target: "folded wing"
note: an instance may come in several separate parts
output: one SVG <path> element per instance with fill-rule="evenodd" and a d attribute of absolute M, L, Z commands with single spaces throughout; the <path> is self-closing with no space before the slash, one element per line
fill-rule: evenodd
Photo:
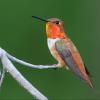
<path fill-rule="evenodd" d="M 64 61 L 65 63 L 69 68 L 72 72 L 73 72 L 79 77 L 83 80 L 87 82 L 91 87 L 93 87 L 90 79 L 89 78 L 88 73 L 89 75 L 89 73 L 85 67 L 84 68 L 84 64 L 83 66 L 79 66 L 76 59 L 77 58 L 73 57 L 73 55 L 70 49 L 72 48 L 67 47 L 66 42 L 62 40 L 58 40 L 55 44 L 56 49 L 61 57 Z M 79 61 L 78 62 L 81 62 L 82 61 L 79 55 L 77 54 L 76 53 L 77 56 L 76 57 L 80 58 L 78 59 Z"/>

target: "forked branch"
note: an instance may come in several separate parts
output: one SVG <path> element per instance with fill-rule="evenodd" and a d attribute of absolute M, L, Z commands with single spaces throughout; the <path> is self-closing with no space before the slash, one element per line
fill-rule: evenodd
<path fill-rule="evenodd" d="M 15 67 L 12 63 L 11 60 L 23 65 L 26 66 L 33 68 L 41 69 L 50 68 L 55 68 L 59 67 L 59 66 L 55 64 L 56 65 L 46 65 L 48 66 L 40 65 L 34 65 L 18 59 L 14 57 L 9 54 L 4 50 L 1 48 L 0 49 L 0 57 L 3 68 L 2 66 L 2 72 L 0 71 L 1 72 L 0 77 L 0 87 L 2 83 L 5 75 L 5 72 L 9 72 L 10 75 L 23 87 L 35 98 L 39 100 L 48 100 L 47 97 L 46 97 L 40 92 L 27 80 L 25 78 Z"/>

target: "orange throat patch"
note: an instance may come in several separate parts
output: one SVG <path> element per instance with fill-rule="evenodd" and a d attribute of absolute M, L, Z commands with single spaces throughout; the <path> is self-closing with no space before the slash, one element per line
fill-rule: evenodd
<path fill-rule="evenodd" d="M 49 38 L 55 39 L 56 38 L 64 39 L 65 38 L 65 34 L 63 33 L 50 33 L 46 36 Z"/>

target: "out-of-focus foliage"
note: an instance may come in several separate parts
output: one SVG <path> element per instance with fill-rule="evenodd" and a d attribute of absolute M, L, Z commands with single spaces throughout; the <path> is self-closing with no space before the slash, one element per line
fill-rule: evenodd
<path fill-rule="evenodd" d="M 65 25 L 64 26 L 66 32 L 72 40 L 76 45 L 80 52 L 84 60 L 86 65 L 93 77 L 92 78 L 96 90 L 100 92 L 100 60 L 99 56 L 100 48 L 100 10 L 99 12 L 100 7 L 100 5 L 99 7 L 100 1 L 98 0 L 15 0 L 1 0 L 0 3 L 0 46 L 4 49 L 6 50 L 13 55 L 28 62 L 36 64 L 51 64 L 56 63 L 55 59 L 51 56 L 47 46 L 46 40 L 45 27 L 45 23 L 42 22 L 34 19 L 30 16 L 35 15 L 44 18 L 48 19 L 49 18 L 55 17 L 59 18 L 64 21 Z M 96 92 L 88 87 L 85 83 L 81 81 L 69 71 L 62 69 L 55 70 L 51 69 L 40 70 L 28 68 L 17 64 L 15 63 L 16 66 L 29 81 L 34 85 L 51 100 L 64 100 L 62 99 L 69 100 L 89 100 L 93 99 L 94 100 L 98 100 L 100 99 L 100 95 L 98 96 Z M 33 97 L 26 91 L 20 86 L 18 84 L 9 74 L 7 74 L 3 84 L 3 86 L 0 92 L 0 100 L 33 100 Z"/>

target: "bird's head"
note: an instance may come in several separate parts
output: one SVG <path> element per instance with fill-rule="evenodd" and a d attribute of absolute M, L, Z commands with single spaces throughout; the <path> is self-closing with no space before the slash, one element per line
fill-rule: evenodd
<path fill-rule="evenodd" d="M 47 19 L 47 20 L 39 18 L 40 17 L 33 16 L 31 17 L 36 18 L 45 22 L 46 22 L 46 30 L 47 38 L 53 38 L 51 39 L 60 38 L 65 38 L 65 35 L 63 27 L 65 27 L 63 25 L 63 21 L 59 20 L 61 19 L 55 18 Z"/>

